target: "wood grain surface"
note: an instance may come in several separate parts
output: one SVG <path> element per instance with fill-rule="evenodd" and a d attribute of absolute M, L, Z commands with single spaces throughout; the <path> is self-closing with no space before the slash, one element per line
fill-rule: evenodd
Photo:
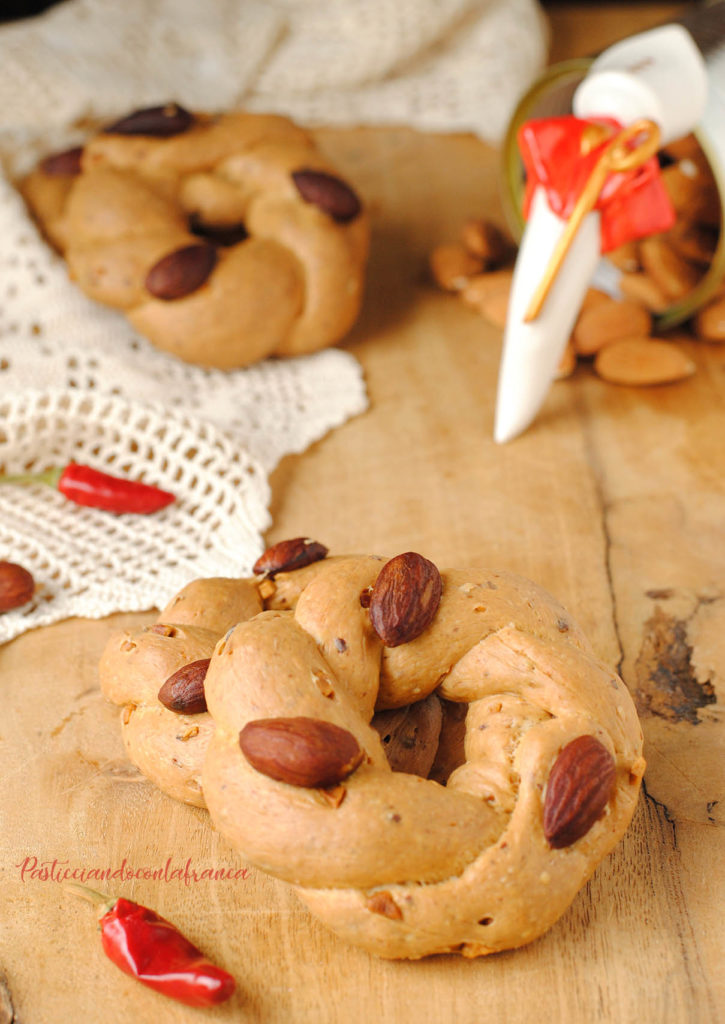
<path fill-rule="evenodd" d="M 420 551 L 441 566 L 481 565 L 510 569 L 532 577 L 556 594 L 587 630 L 600 656 L 620 669 L 642 712 L 648 762 L 645 789 L 631 830 L 553 930 L 527 948 L 474 961 L 441 956 L 416 963 L 385 963 L 340 943 L 301 908 L 288 888 L 253 869 L 233 881 L 194 880 L 190 872 L 222 867 L 242 871 L 245 862 L 210 827 L 205 813 L 163 797 L 125 761 L 115 710 L 100 697 L 95 670 L 108 635 L 127 624 L 149 622 L 152 615 L 120 615 L 98 622 L 71 620 L 24 636 L 1 649 L 0 791 L 0 1024 L 245 1021 L 267 1024 L 386 1021 L 503 1022 L 714 1022 L 725 1016 L 722 958 L 723 692 L 725 680 L 725 345 L 685 344 L 698 370 L 688 382 L 643 390 L 607 385 L 582 364 L 571 379 L 555 384 L 534 427 L 510 445 L 495 447 L 490 436 L 502 333 L 429 283 L 425 258 L 434 244 L 452 239 L 466 215 L 481 214 L 501 222 L 498 154 L 470 137 L 423 135 L 402 129 L 322 131 L 319 138 L 359 187 L 373 211 L 374 241 L 365 312 L 347 343 L 364 367 L 371 410 L 332 433 L 301 456 L 286 458 L 273 475 L 270 542 L 301 534 L 315 536 L 335 553 Z M 91 907 L 67 897 L 56 880 L 31 877 L 32 860 L 69 868 L 186 870 L 188 879 L 118 881 L 104 884 L 168 916 L 239 979 L 233 1002 L 214 1011 L 191 1011 L 145 989 L 110 965 L 102 953 Z M 551 9 L 556 56 L 583 54 L 663 17 L 682 5 L 610 5 Z"/>

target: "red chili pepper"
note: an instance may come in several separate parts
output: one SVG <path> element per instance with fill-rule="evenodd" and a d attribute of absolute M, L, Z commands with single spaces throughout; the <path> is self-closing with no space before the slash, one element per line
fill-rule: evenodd
<path fill-rule="evenodd" d="M 230 999 L 237 984 L 231 975 L 211 962 L 168 921 L 150 909 L 124 898 L 112 898 L 81 885 L 70 883 L 65 888 L 98 905 L 102 944 L 107 957 L 123 971 L 158 992 L 187 1005 L 197 1007 L 211 1007 Z"/>
<path fill-rule="evenodd" d="M 52 468 L 41 473 L 31 473 L 0 477 L 0 483 L 43 483 L 55 488 L 76 504 L 92 507 L 115 513 L 127 513 L 148 514 L 160 510 L 176 500 L 173 494 L 151 485 L 116 477 L 88 466 L 72 462 L 61 468 Z"/>

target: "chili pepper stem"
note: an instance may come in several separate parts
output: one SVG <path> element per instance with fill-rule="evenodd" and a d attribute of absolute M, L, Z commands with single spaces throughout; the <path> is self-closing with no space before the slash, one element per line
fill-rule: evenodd
<path fill-rule="evenodd" d="M 79 883 L 71 882 L 66 882 L 63 886 L 64 890 L 97 906 L 99 911 L 99 917 L 110 911 L 117 901 L 117 897 L 112 897 L 92 889 Z"/>
<path fill-rule="evenodd" d="M 16 484 L 20 485 L 41 483 L 56 489 L 63 471 L 63 467 L 52 467 L 42 472 L 32 472 L 17 474 L 0 474 L 0 484 Z"/>

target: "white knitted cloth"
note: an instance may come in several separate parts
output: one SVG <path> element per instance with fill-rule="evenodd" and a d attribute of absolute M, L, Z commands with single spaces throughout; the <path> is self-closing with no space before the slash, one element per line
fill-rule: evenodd
<path fill-rule="evenodd" d="M 337 349 L 291 360 L 270 360 L 236 373 L 207 371 L 178 362 L 134 333 L 123 316 L 90 301 L 68 281 L 64 263 L 44 244 L 8 179 L 0 177 L 0 467 L 9 474 L 77 461 L 173 490 L 178 502 L 153 516 L 118 516 L 78 507 L 47 487 L 0 486 L 0 558 L 20 562 L 33 572 L 39 589 L 29 606 L 0 615 L 0 643 L 28 629 L 73 615 L 99 617 L 116 610 L 141 610 L 162 604 L 191 577 L 246 574 L 262 549 L 262 531 L 269 525 L 267 474 L 285 454 L 301 451 L 332 428 L 365 409 L 367 402 L 359 365 L 350 354 Z M 174 99 L 191 108 L 274 110 L 308 123 L 407 123 L 424 129 L 473 130 L 492 142 L 499 138 L 515 101 L 545 59 L 547 33 L 534 0 L 125 0 L 68 0 L 39 17 L 0 28 L 0 157 L 9 175 L 24 170 L 34 157 L 82 138 L 80 122 L 120 116 L 132 109 Z"/>
<path fill-rule="evenodd" d="M 84 117 L 112 117 L 138 106 L 175 100 L 193 109 L 223 109 L 236 107 L 285 113 L 306 123 L 406 123 L 425 130 L 470 130 L 495 143 L 502 135 L 515 101 L 545 62 L 547 47 L 546 23 L 535 0 L 122 0 L 67 0 L 39 17 L 0 29 L 0 109 L 5 130 L 40 131 Z"/>

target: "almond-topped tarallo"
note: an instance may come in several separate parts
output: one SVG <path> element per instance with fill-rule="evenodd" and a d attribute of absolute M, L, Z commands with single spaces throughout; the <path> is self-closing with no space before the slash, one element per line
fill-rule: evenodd
<path fill-rule="evenodd" d="M 357 192 L 322 155 L 310 134 L 283 116 L 234 112 L 223 114 L 192 113 L 173 103 L 132 112 L 110 124 L 80 147 L 47 156 L 19 187 L 50 243 L 64 255 L 71 278 L 90 298 L 124 312 L 132 326 L 158 347 L 188 362 L 225 370 L 243 367 L 266 357 L 300 355 L 337 343 L 350 329 L 360 310 L 369 238 L 368 214 Z"/>
<path fill-rule="evenodd" d="M 506 572 L 472 568 L 439 570 L 432 560 L 412 550 L 388 559 L 372 556 L 328 556 L 324 544 L 300 537 L 274 544 L 257 562 L 253 578 L 196 580 L 171 601 L 152 628 L 112 638 L 101 661 L 101 683 L 105 695 L 123 707 L 122 728 L 129 757 L 168 794 L 209 808 L 213 823 L 252 864 L 295 886 L 306 905 L 339 935 L 383 957 L 410 958 L 451 951 L 474 957 L 528 943 L 550 927 L 623 834 L 632 816 L 644 767 L 641 730 L 628 692 L 617 674 L 603 666 L 569 613 L 535 583 Z"/>

